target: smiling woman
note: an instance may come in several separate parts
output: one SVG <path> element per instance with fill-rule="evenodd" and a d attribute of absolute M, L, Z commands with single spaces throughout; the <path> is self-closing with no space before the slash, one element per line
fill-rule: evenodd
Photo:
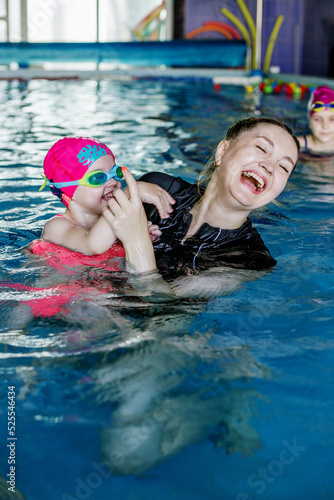
<path fill-rule="evenodd" d="M 146 262 L 151 270 L 156 261 L 157 268 L 168 277 L 224 265 L 260 270 L 270 269 L 277 262 L 271 255 L 248 217 L 251 211 L 270 203 L 282 192 L 298 158 L 299 143 L 287 126 L 273 119 L 261 117 L 255 118 L 251 117 L 235 123 L 227 132 L 225 139 L 219 143 L 212 163 L 208 165 L 202 175 L 207 187 L 201 183 L 192 185 L 182 179 L 159 173 L 148 173 L 141 180 L 158 184 L 175 198 L 174 210 L 169 219 L 156 219 L 162 233 L 158 242 L 154 242 L 154 254 L 152 245 L 142 245 L 140 251 L 146 253 Z M 109 209 L 104 212 L 119 239 L 123 242 L 129 262 L 134 265 L 132 256 L 136 254 L 138 246 L 131 239 L 127 226 L 130 217 L 132 225 L 138 212 L 136 188 L 130 173 L 126 172 L 124 176 L 129 185 L 131 195 L 130 200 L 125 201 L 121 194 L 109 202 Z M 142 272 L 149 269 L 135 265 L 136 271 Z M 131 198 L 133 198 L 133 205 L 131 213 Z"/>
<path fill-rule="evenodd" d="M 223 221 L 224 224 L 234 225 L 234 228 L 239 227 L 240 217 L 245 215 L 239 205 L 250 211 L 265 205 L 274 200 L 283 190 L 297 160 L 298 144 L 293 136 L 288 137 L 289 131 L 286 127 L 275 120 L 258 118 L 239 121 L 228 130 L 226 137 L 218 146 L 215 157 L 217 167 L 216 172 L 217 178 L 222 177 L 222 197 L 226 206 L 225 210 L 230 207 L 232 211 L 232 219 Z M 248 124 L 253 127 L 248 129 Z"/>

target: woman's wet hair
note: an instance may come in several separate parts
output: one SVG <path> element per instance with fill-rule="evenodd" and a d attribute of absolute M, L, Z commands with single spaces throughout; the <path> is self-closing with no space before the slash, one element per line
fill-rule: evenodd
<path fill-rule="evenodd" d="M 293 139 L 299 153 L 300 147 L 299 142 L 297 138 L 293 133 L 291 129 L 285 124 L 273 118 L 267 117 L 249 117 L 238 121 L 231 126 L 227 131 L 225 136 L 225 140 L 234 141 L 238 139 L 243 132 L 249 131 L 261 124 L 268 124 L 278 126 L 287 132 Z M 215 157 L 215 151 L 211 156 L 207 164 L 201 173 L 198 180 L 198 186 L 205 185 L 209 182 L 216 168 Z"/>
<path fill-rule="evenodd" d="M 280 127 L 284 130 L 293 138 L 299 153 L 300 145 L 298 139 L 294 135 L 291 129 L 285 124 L 275 119 L 268 117 L 249 117 L 238 121 L 227 130 L 225 138 L 227 140 L 232 141 L 238 138 L 242 132 L 251 130 L 255 127 L 260 124 L 270 124 L 275 125 Z"/>

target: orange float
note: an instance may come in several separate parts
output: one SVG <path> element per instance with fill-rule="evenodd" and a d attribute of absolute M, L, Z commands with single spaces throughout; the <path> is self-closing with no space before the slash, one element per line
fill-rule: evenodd
<path fill-rule="evenodd" d="M 217 32 L 223 34 L 226 38 L 231 40 L 234 39 L 241 39 L 241 37 L 237 30 L 230 26 L 224 23 L 212 21 L 204 22 L 204 25 L 189 32 L 186 36 L 187 40 L 193 38 L 203 33 L 212 32 Z"/>

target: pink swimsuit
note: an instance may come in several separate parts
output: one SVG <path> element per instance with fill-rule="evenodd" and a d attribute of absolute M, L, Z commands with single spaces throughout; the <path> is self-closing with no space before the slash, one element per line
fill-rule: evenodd
<path fill-rule="evenodd" d="M 86 255 L 79 252 L 70 250 L 66 248 L 47 241 L 36 239 L 29 244 L 28 251 L 33 254 L 44 256 L 47 260 L 49 264 L 59 270 L 64 270 L 65 268 L 77 266 L 91 266 L 103 268 L 110 271 L 115 271 L 119 270 L 119 267 L 115 261 L 115 257 L 121 258 L 125 258 L 125 250 L 121 243 L 116 243 L 110 247 L 110 249 L 102 254 L 94 255 Z"/>
<path fill-rule="evenodd" d="M 67 314 L 69 305 L 77 298 L 83 297 L 87 300 L 93 300 L 94 296 L 113 291 L 113 286 L 108 281 L 99 282 L 99 286 L 93 286 L 80 280 L 73 283 L 65 283 L 54 286 L 42 288 L 16 283 L 10 284 L 5 282 L 1 285 L 23 292 L 33 293 L 36 298 L 20 301 L 20 303 L 30 306 L 33 315 L 45 317 L 54 316 Z M 43 240 L 35 239 L 26 249 L 32 254 L 42 256 L 48 264 L 65 274 L 76 274 L 72 268 L 82 266 L 88 266 L 101 268 L 105 271 L 120 271 L 119 261 L 115 258 L 120 258 L 124 259 L 125 255 L 124 247 L 120 243 L 116 243 L 106 252 L 102 254 L 89 256 Z"/>

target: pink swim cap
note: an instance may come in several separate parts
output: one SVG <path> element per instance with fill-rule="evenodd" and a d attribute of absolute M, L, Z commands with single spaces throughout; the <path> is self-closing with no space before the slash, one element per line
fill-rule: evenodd
<path fill-rule="evenodd" d="M 76 180 L 80 180 L 84 175 L 90 166 L 99 158 L 105 155 L 111 155 L 115 161 L 115 157 L 111 150 L 103 143 L 93 138 L 85 138 L 81 137 L 77 138 L 65 137 L 56 142 L 47 153 L 44 162 L 44 171 L 45 175 L 50 182 L 66 182 Z M 67 207 L 74 193 L 78 186 L 73 186 L 58 188 L 50 186 L 52 193 L 59 197 Z"/>
<path fill-rule="evenodd" d="M 317 102 L 323 103 L 327 110 L 326 104 L 334 103 L 334 90 L 326 86 L 319 86 L 314 90 L 308 103 L 308 110 L 310 115 L 313 115 L 316 111 L 312 110 L 312 105 Z"/>

